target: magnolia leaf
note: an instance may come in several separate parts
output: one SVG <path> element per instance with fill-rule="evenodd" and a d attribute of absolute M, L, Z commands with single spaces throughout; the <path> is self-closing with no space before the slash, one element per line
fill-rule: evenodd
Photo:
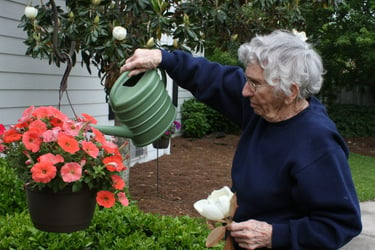
<path fill-rule="evenodd" d="M 227 235 L 225 244 L 223 250 L 234 250 L 233 238 L 229 235 Z"/>
<path fill-rule="evenodd" d="M 236 210 L 238 206 L 237 203 L 237 198 L 236 194 L 234 194 L 231 199 L 230 204 L 230 215 L 232 218 L 235 214 Z"/>
<path fill-rule="evenodd" d="M 223 225 L 212 230 L 208 236 L 206 240 L 206 247 L 213 247 L 217 244 L 223 239 L 224 239 L 226 229 Z"/>

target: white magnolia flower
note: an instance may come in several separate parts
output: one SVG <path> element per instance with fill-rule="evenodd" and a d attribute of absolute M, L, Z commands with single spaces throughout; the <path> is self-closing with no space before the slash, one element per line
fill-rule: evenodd
<path fill-rule="evenodd" d="M 119 26 L 117 26 L 113 28 L 112 34 L 115 39 L 121 41 L 125 39 L 127 34 L 127 30 L 123 27 Z"/>
<path fill-rule="evenodd" d="M 218 190 L 215 190 L 209 195 L 207 199 L 203 199 L 198 201 L 194 203 L 194 207 L 200 215 L 210 220 L 217 221 L 225 218 L 230 215 L 230 205 L 233 194 L 229 188 L 226 186 Z"/>
<path fill-rule="evenodd" d="M 303 41 L 306 41 L 307 39 L 306 33 L 304 32 L 305 31 L 299 32 L 295 29 L 293 29 L 292 32 L 293 34 Z"/>
<path fill-rule="evenodd" d="M 27 6 L 24 11 L 25 16 L 30 19 L 32 19 L 36 17 L 38 13 L 38 9 L 35 9 L 37 8 L 31 6 Z"/>

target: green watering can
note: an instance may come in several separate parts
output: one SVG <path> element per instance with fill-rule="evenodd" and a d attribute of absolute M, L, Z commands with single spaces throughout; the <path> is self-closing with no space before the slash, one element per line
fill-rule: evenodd
<path fill-rule="evenodd" d="M 169 129 L 176 117 L 176 109 L 171 100 L 165 88 L 166 82 L 166 76 L 164 71 L 162 71 L 163 81 L 161 80 L 157 70 L 149 70 L 142 74 L 130 77 L 128 75 L 129 72 L 123 72 L 114 84 L 110 92 L 109 98 L 109 102 L 117 119 L 122 124 L 119 126 L 111 126 L 93 125 L 103 133 L 109 135 L 131 138 L 134 145 L 141 147 L 150 144 L 159 138 Z"/>

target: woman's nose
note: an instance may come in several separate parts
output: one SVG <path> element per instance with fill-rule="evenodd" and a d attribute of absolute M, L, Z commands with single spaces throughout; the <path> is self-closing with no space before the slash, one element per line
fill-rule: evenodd
<path fill-rule="evenodd" d="M 243 97 L 250 97 L 254 95 L 255 94 L 255 90 L 247 83 L 246 83 L 243 88 L 242 93 Z"/>

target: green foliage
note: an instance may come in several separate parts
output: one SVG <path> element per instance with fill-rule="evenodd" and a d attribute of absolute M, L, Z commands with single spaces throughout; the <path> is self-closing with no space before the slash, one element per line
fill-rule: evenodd
<path fill-rule="evenodd" d="M 353 179 L 360 202 L 361 201 L 373 200 L 375 197 L 375 158 L 356 154 L 352 153 L 349 157 L 349 162 L 351 169 Z"/>
<path fill-rule="evenodd" d="M 207 55 L 207 59 L 211 61 L 217 62 L 221 64 L 227 65 L 240 66 L 240 64 L 237 58 L 237 54 L 224 51 L 221 51 L 219 48 L 215 48 L 212 54 L 211 55 Z"/>
<path fill-rule="evenodd" d="M 184 136 L 187 137 L 200 138 L 209 133 L 216 132 L 234 133 L 239 131 L 239 127 L 225 117 L 219 113 L 196 99 L 192 98 L 184 102 L 181 109 L 182 115 L 182 131 Z"/>
<path fill-rule="evenodd" d="M 86 230 L 67 234 L 49 233 L 39 231 L 32 226 L 28 213 L 24 212 L 10 216 L 0 217 L 0 249 L 107 249 L 138 249 L 142 250 L 155 249 L 205 249 L 205 239 L 209 232 L 207 226 L 202 219 L 195 219 L 187 216 L 177 217 L 154 215 L 140 211 L 135 205 L 127 207 L 116 206 L 110 209 L 97 210 L 90 227 Z M 221 246 L 213 249 L 221 249 Z"/>
<path fill-rule="evenodd" d="M 16 213 L 22 211 L 27 207 L 26 202 L 25 192 L 23 188 L 23 183 L 16 175 L 13 169 L 8 166 L 5 160 L 0 157 L 0 216 L 3 216 L 7 214 L 11 214 Z"/>
<path fill-rule="evenodd" d="M 349 90 L 355 89 L 361 85 L 374 87 L 375 79 L 373 72 L 373 62 L 375 59 L 375 9 L 370 6 L 368 0 L 361 1 L 353 0 L 349 0 L 342 4 L 338 4 L 335 8 L 331 7 L 323 8 L 315 8 L 313 4 L 305 4 L 302 12 L 305 17 L 306 23 L 306 31 L 309 36 L 309 42 L 313 43 L 322 56 L 325 68 L 327 72 L 324 77 L 325 83 L 322 90 L 322 94 L 329 103 L 333 103 L 335 99 L 335 93 L 344 87 Z"/>
<path fill-rule="evenodd" d="M 342 136 L 347 137 L 354 137 L 375 136 L 375 110 L 374 106 L 365 106 L 351 105 L 337 104 L 335 105 L 329 105 L 327 110 L 331 118 L 335 123 Z"/>

